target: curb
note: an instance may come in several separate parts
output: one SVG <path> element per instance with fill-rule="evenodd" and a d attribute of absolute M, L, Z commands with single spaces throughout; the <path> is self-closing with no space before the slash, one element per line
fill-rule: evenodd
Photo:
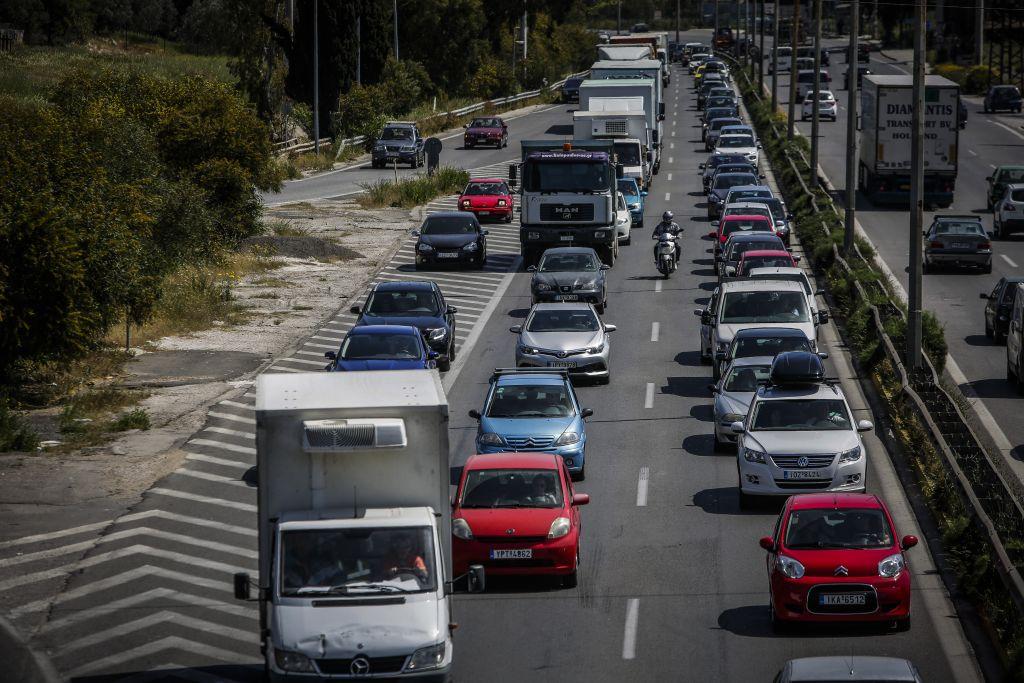
<path fill-rule="evenodd" d="M 22 635 L 7 619 L 0 617 L 0 659 L 4 664 L 5 679 L 22 683 L 59 683 L 64 680 L 57 672 L 50 660 L 30 646 L 26 639 Z"/>

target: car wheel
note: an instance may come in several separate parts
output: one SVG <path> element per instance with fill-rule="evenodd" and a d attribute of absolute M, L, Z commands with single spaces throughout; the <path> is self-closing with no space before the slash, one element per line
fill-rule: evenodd
<path fill-rule="evenodd" d="M 576 482 L 583 481 L 585 480 L 585 473 L 586 465 L 585 462 L 581 470 L 577 473 L 571 474 L 571 479 Z"/>
<path fill-rule="evenodd" d="M 990 339 L 994 338 L 994 332 L 992 327 L 986 321 L 985 326 L 985 336 Z"/>
<path fill-rule="evenodd" d="M 510 213 L 509 213 L 505 216 L 504 221 L 506 223 L 511 223 L 513 218 L 511 211 Z"/>
<path fill-rule="evenodd" d="M 472 149 L 474 145 L 470 143 L 466 142 L 464 145 L 464 148 L 467 149 Z"/>
<path fill-rule="evenodd" d="M 625 246 L 629 246 L 631 243 L 631 232 L 621 244 Z"/>
<path fill-rule="evenodd" d="M 561 581 L 562 587 L 568 589 L 572 589 L 577 587 L 578 583 L 578 570 L 574 569 L 571 573 L 564 576 Z"/>
<path fill-rule="evenodd" d="M 718 436 L 717 430 L 713 432 L 713 452 L 725 452 L 730 444 L 727 442 L 721 440 Z"/>
<path fill-rule="evenodd" d="M 610 384 L 610 371 L 603 377 L 599 377 L 597 383 L 600 385 L 606 386 Z"/>
<path fill-rule="evenodd" d="M 437 360 L 437 369 L 441 372 L 449 372 L 451 365 L 451 359 L 443 357 L 439 357 Z"/>
<path fill-rule="evenodd" d="M 985 265 L 982 269 L 982 273 L 986 274 L 990 274 L 992 273 L 992 269 L 993 267 L 991 261 Z"/>
<path fill-rule="evenodd" d="M 895 620 L 895 630 L 898 632 L 906 632 L 910 630 L 911 626 L 911 617 L 908 615 L 907 617 L 900 619 Z"/>

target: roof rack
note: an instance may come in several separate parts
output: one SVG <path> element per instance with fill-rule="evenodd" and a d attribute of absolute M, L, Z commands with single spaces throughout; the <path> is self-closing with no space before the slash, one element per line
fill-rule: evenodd
<path fill-rule="evenodd" d="M 495 368 L 490 379 L 491 383 L 501 376 L 510 375 L 550 374 L 563 376 L 569 378 L 569 369 L 565 368 L 520 367 L 515 368 Z"/>
<path fill-rule="evenodd" d="M 946 219 L 959 220 L 968 220 L 981 222 L 981 216 L 976 214 L 938 214 L 933 217 L 933 220 L 942 220 Z"/>

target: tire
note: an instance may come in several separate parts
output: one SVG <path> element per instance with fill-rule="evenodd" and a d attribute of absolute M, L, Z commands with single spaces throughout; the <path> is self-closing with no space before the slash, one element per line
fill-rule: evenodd
<path fill-rule="evenodd" d="M 631 245 L 631 232 L 630 235 L 626 237 L 626 239 L 621 243 L 623 246 L 627 246 Z"/>
<path fill-rule="evenodd" d="M 993 267 L 991 262 L 990 262 L 982 268 L 982 273 L 985 274 L 990 274 L 992 273 L 992 269 Z"/>
<path fill-rule="evenodd" d="M 895 630 L 898 632 L 906 632 L 910 630 L 911 626 L 911 618 L 909 614 L 907 617 L 900 619 L 895 620 Z"/>
<path fill-rule="evenodd" d="M 769 603 L 770 620 L 773 633 L 780 635 L 791 633 L 793 629 L 793 625 L 784 620 L 779 619 L 775 614 L 774 608 Z"/>
<path fill-rule="evenodd" d="M 573 589 L 577 587 L 578 583 L 578 571 L 574 570 L 573 572 L 562 577 L 561 582 L 562 587 L 566 589 Z"/>
<path fill-rule="evenodd" d="M 725 452 L 730 444 L 726 442 L 719 439 L 718 436 L 717 431 L 713 431 L 713 452 L 718 453 Z"/>
<path fill-rule="evenodd" d="M 437 369 L 441 372 L 448 372 L 451 367 L 451 359 L 443 357 L 439 357 L 437 361 Z"/>
<path fill-rule="evenodd" d="M 577 482 L 584 481 L 586 476 L 585 469 L 586 471 L 586 465 L 585 462 L 579 473 L 571 474 L 572 481 Z"/>
<path fill-rule="evenodd" d="M 985 336 L 990 339 L 993 339 L 995 336 L 993 329 L 986 321 L 985 326 Z"/>
<path fill-rule="evenodd" d="M 473 266 L 477 270 L 483 270 L 486 266 L 487 258 L 486 254 Z"/>
<path fill-rule="evenodd" d="M 464 143 L 464 148 L 467 149 L 473 149 L 474 145 L 473 144 L 466 142 L 468 143 Z"/>
<path fill-rule="evenodd" d="M 455 336 L 454 326 L 451 333 L 452 335 L 452 341 L 449 348 L 448 356 L 449 362 L 454 361 L 456 357 Z"/>
<path fill-rule="evenodd" d="M 610 370 L 609 373 L 603 377 L 597 379 L 597 384 L 604 386 L 610 385 Z"/>
<path fill-rule="evenodd" d="M 504 221 L 506 223 L 511 223 L 513 217 L 511 212 L 505 216 Z"/>

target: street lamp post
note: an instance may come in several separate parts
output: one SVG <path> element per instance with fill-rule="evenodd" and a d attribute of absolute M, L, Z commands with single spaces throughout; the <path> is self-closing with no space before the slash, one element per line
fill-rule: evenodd
<path fill-rule="evenodd" d="M 815 32 L 814 47 L 815 45 L 813 90 L 811 148 L 809 175 L 809 181 L 811 189 L 818 187 L 818 172 L 820 108 L 820 85 L 822 18 L 822 0 L 814 0 Z"/>
<path fill-rule="evenodd" d="M 844 254 L 848 255 L 852 253 L 854 243 L 857 179 L 857 154 L 856 123 L 858 104 L 858 78 L 854 75 L 857 64 L 859 21 L 859 0 L 851 0 L 850 34 L 849 49 L 847 61 L 849 78 L 847 112 L 847 137 L 845 223 L 844 242 Z"/>
<path fill-rule="evenodd" d="M 926 0 L 915 0 L 914 35 L 913 90 L 911 162 L 911 199 L 910 214 L 908 318 L 906 337 L 906 365 L 909 371 L 922 366 L 922 259 L 924 187 L 923 148 L 924 128 L 925 62 L 925 44 Z"/>
<path fill-rule="evenodd" d="M 772 55 L 771 101 L 771 113 L 774 117 L 778 107 L 778 56 L 780 13 L 780 0 L 774 0 L 773 32 Z"/>
<path fill-rule="evenodd" d="M 399 48 L 398 25 L 398 0 L 393 0 L 393 22 L 394 44 L 395 60 L 399 61 Z"/>
<path fill-rule="evenodd" d="M 313 0 L 314 12 L 314 18 L 313 63 L 313 106 L 314 152 L 319 157 L 320 147 L 319 118 L 319 42 L 318 19 L 318 8 L 319 0 Z"/>
<path fill-rule="evenodd" d="M 794 0 L 791 42 L 791 52 L 789 74 L 789 95 L 788 106 L 787 139 L 792 141 L 795 131 L 795 111 L 797 83 L 796 82 L 796 57 L 799 43 L 798 36 L 800 29 L 800 0 Z"/>

